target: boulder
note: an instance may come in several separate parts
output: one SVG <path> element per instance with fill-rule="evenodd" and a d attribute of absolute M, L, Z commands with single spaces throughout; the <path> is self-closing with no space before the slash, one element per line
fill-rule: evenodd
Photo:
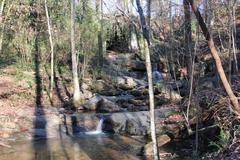
<path fill-rule="evenodd" d="M 112 128 L 112 130 L 116 133 L 133 135 L 140 135 L 140 136 L 149 134 L 148 133 L 149 125 L 149 116 L 148 112 L 135 112 L 129 113 L 131 112 L 128 112 L 124 113 L 118 113 L 112 114 L 106 118 L 108 121 L 108 128 L 110 124 Z"/>
<path fill-rule="evenodd" d="M 92 98 L 93 97 L 93 93 L 91 91 L 85 90 L 83 92 L 83 96 L 85 100 L 88 99 Z"/>
<path fill-rule="evenodd" d="M 101 80 L 97 80 L 97 81 L 93 83 L 92 90 L 96 93 L 101 94 L 99 95 L 112 96 L 120 95 L 120 91 L 115 88 L 109 84 L 108 85 L 105 81 Z"/>
<path fill-rule="evenodd" d="M 116 83 L 120 88 L 125 90 L 132 89 L 138 86 L 145 86 L 148 84 L 145 81 L 137 79 L 132 77 L 126 76 L 119 76 L 115 78 L 114 79 Z"/>
<path fill-rule="evenodd" d="M 108 112 L 106 113 L 113 112 L 119 112 L 121 109 L 117 104 L 111 101 L 104 98 L 102 99 L 101 99 L 96 109 L 98 112 L 106 112 L 104 113 Z"/>
<path fill-rule="evenodd" d="M 171 139 L 168 135 L 164 134 L 165 135 L 162 135 L 158 137 L 157 136 L 158 147 L 160 147 L 170 142 L 171 140 Z M 153 144 L 154 143 L 151 142 L 147 143 L 144 147 L 144 155 L 147 156 L 153 156 Z"/>
<path fill-rule="evenodd" d="M 172 89 L 170 89 L 172 88 L 162 83 L 160 84 L 158 84 L 156 89 L 155 87 L 155 90 L 158 90 L 159 94 L 158 96 L 165 98 L 163 99 L 171 100 L 171 102 L 177 102 L 181 100 L 182 99 L 181 95 Z"/>
<path fill-rule="evenodd" d="M 81 85 L 81 89 L 84 90 L 89 90 L 89 84 L 85 83 L 82 83 Z"/>
<path fill-rule="evenodd" d="M 87 110 L 96 110 L 100 103 L 102 99 L 102 97 L 98 96 L 96 96 L 94 97 L 89 100 L 84 104 L 83 103 L 83 108 Z"/>
<path fill-rule="evenodd" d="M 139 88 L 134 89 L 130 91 L 130 95 L 131 94 L 136 97 L 139 97 L 148 95 L 148 88 L 143 87 L 139 87 Z"/>
<path fill-rule="evenodd" d="M 127 62 L 126 66 L 130 69 L 134 71 L 146 71 L 146 67 L 144 62 L 142 61 L 132 60 L 128 62 Z"/>
<path fill-rule="evenodd" d="M 145 136 L 150 135 L 150 121 L 149 112 L 147 111 L 141 111 L 139 112 L 130 112 L 108 113 L 85 113 L 70 115 L 65 115 L 65 118 L 63 118 L 63 124 L 66 124 L 70 130 L 70 132 L 88 131 L 92 131 L 96 129 L 96 127 L 101 119 L 103 119 L 102 130 L 105 132 L 111 132 L 120 134 L 124 135 L 139 136 Z M 179 129 L 173 127 L 173 124 L 171 124 L 171 128 L 167 127 L 165 121 L 166 117 L 165 113 L 168 112 L 176 110 L 178 108 L 169 107 L 165 107 L 167 108 L 163 108 L 155 110 L 156 120 L 157 124 L 156 125 L 156 132 L 158 135 L 167 133 L 171 135 L 172 134 L 176 134 Z M 176 122 L 175 126 L 180 125 L 178 124 L 180 123 Z"/>
<path fill-rule="evenodd" d="M 141 111 L 137 112 L 130 112 L 114 113 L 109 115 L 105 117 L 105 119 L 108 124 L 108 130 L 111 126 L 112 129 L 115 133 L 133 135 L 140 136 L 144 136 L 150 134 L 150 121 L 149 112 L 147 111 Z M 167 108 L 162 108 L 155 110 L 156 122 L 160 122 L 156 126 L 156 133 L 159 134 L 165 132 L 164 127 L 164 121 L 166 117 L 165 113 L 167 112 L 176 111 L 177 109 L 178 108 L 170 107 L 165 107 Z M 166 128 L 171 134 L 171 129 Z M 175 134 L 175 129 L 174 132 Z"/>
<path fill-rule="evenodd" d="M 158 148 L 170 142 L 171 140 L 171 138 L 167 135 L 166 134 L 159 136 L 157 139 L 158 144 Z M 154 143 L 151 142 L 147 143 L 144 147 L 144 155 L 147 157 L 153 157 L 153 144 Z M 167 156 L 169 154 L 170 157 L 171 154 L 169 153 L 164 153 L 160 152 L 161 150 L 159 152 L 159 156 L 161 157 L 163 156 Z"/>
<path fill-rule="evenodd" d="M 141 123 L 141 119 L 140 121 L 133 118 L 134 119 L 127 119 L 126 122 L 126 134 L 133 135 L 147 135 L 148 131 L 148 127 L 145 125 Z"/>

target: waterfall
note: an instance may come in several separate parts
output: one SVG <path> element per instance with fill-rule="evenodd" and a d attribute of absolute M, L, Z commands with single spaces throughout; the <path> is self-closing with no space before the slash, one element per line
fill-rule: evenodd
<path fill-rule="evenodd" d="M 158 70 L 156 65 L 154 65 L 153 70 L 153 74 L 152 72 L 153 76 L 153 80 L 159 81 L 157 80 L 162 80 L 163 78 L 161 74 Z"/>
<path fill-rule="evenodd" d="M 96 131 L 98 132 L 102 132 L 103 118 L 101 118 L 97 126 Z"/>
<path fill-rule="evenodd" d="M 105 118 L 101 117 L 100 121 L 99 121 L 95 131 L 89 131 L 84 133 L 84 134 L 89 135 L 95 135 L 104 134 L 102 131 L 102 127 L 104 120 L 104 119 Z"/>

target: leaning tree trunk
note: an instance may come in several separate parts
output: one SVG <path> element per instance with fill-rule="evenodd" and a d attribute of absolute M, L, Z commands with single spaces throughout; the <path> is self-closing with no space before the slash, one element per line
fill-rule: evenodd
<path fill-rule="evenodd" d="M 152 73 L 152 69 L 150 57 L 150 52 L 149 50 L 150 46 L 150 42 L 149 27 L 146 23 L 142 8 L 139 0 L 136 0 L 138 11 L 140 17 L 142 30 L 144 39 L 144 46 L 145 60 L 147 72 L 148 79 L 149 93 L 150 112 L 150 118 L 151 132 L 151 136 L 153 144 L 153 148 L 154 160 L 159 160 L 159 156 L 157 140 L 156 135 L 155 121 L 154 106 L 154 95 L 153 88 Z M 150 2 L 149 0 L 148 2 Z M 150 20 L 149 21 L 150 23 Z"/>
<path fill-rule="evenodd" d="M 71 5 L 71 42 L 72 58 L 72 71 L 73 77 L 74 89 L 73 102 L 75 107 L 77 107 L 80 103 L 80 98 L 81 100 L 80 93 L 79 82 L 78 75 L 77 64 L 77 60 L 75 48 L 75 37 L 74 39 L 75 33 L 74 25 L 75 23 L 75 0 L 72 0 Z"/>
<path fill-rule="evenodd" d="M 193 12 L 194 12 L 197 19 L 201 28 L 205 38 L 206 38 L 208 46 L 209 46 L 213 58 L 214 58 L 218 73 L 225 89 L 230 99 L 231 103 L 233 107 L 232 108 L 233 112 L 239 116 L 240 116 L 240 109 L 237 97 L 235 96 L 227 79 L 223 68 L 222 65 L 221 60 L 218 54 L 218 52 L 215 46 L 213 39 L 210 34 L 208 29 L 196 5 L 194 0 L 188 0 L 191 5 Z"/>

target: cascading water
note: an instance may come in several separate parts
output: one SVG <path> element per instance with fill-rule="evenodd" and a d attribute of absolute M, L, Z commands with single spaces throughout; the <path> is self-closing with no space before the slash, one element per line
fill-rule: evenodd
<path fill-rule="evenodd" d="M 97 126 L 95 131 L 89 131 L 84 133 L 84 134 L 89 135 L 95 135 L 104 134 L 103 130 L 102 132 L 102 127 L 104 120 L 104 119 L 102 116 Z"/>

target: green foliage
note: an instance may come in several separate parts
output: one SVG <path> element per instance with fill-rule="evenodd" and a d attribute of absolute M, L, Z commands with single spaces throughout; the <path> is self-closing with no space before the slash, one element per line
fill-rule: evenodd
<path fill-rule="evenodd" d="M 218 137 L 217 136 L 217 141 L 211 141 L 209 145 L 209 146 L 213 146 L 214 147 L 219 151 L 224 150 L 227 145 L 228 143 L 229 145 L 230 137 L 230 133 L 228 131 L 224 131 L 222 128 Z"/>
<path fill-rule="evenodd" d="M 167 117 L 175 115 L 180 115 L 182 113 L 175 111 L 168 111 L 170 112 L 165 112 L 165 116 Z"/>
<path fill-rule="evenodd" d="M 166 160 L 178 160 L 179 158 L 179 156 L 175 154 L 170 157 L 167 157 Z"/>

